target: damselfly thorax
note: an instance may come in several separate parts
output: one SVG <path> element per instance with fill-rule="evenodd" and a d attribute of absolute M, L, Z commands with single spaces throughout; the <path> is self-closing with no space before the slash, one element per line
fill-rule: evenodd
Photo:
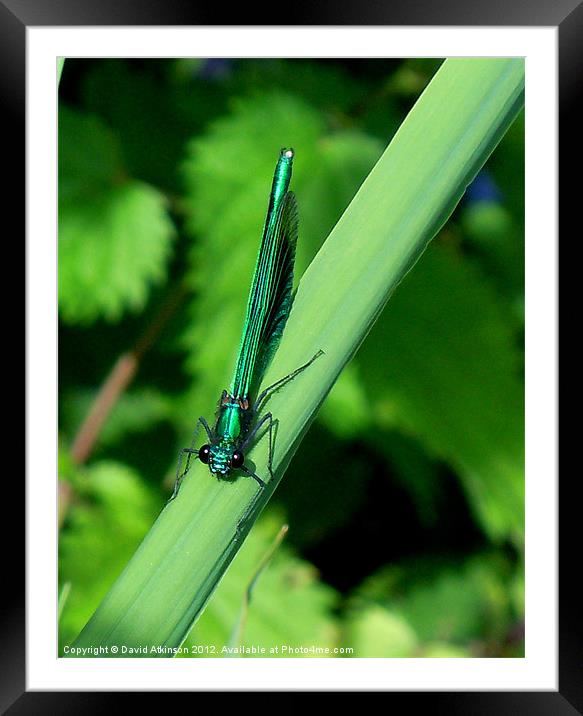
<path fill-rule="evenodd" d="M 244 455 L 240 448 L 241 443 L 248 431 L 253 415 L 247 398 L 236 398 L 225 390 L 222 394 L 218 407 L 216 423 L 211 442 L 202 446 L 199 450 L 198 456 L 202 463 L 208 464 L 210 472 L 218 476 L 226 477 L 233 468 L 241 468 L 244 463 Z"/>

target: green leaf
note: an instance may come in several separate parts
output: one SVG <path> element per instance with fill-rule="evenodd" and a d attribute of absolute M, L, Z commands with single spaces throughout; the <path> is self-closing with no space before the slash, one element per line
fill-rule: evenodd
<path fill-rule="evenodd" d="M 524 437 L 523 414 L 524 389 L 520 374 L 520 357 L 504 304 L 478 271 L 467 261 L 462 261 L 449 248 L 436 244 L 429 249 L 395 294 L 388 308 L 373 329 L 358 358 L 372 411 L 386 428 L 397 427 L 421 440 L 432 455 L 450 463 L 460 476 L 470 504 L 483 528 L 493 540 L 514 539 L 518 544 L 522 543 L 524 527 Z"/>
<path fill-rule="evenodd" d="M 524 299 L 524 229 L 516 224 L 509 209 L 504 205 L 495 201 L 479 201 L 465 208 L 460 217 L 460 225 L 464 232 L 464 236 L 476 250 L 481 265 L 496 284 L 496 286 L 508 296 L 513 305 Z M 524 325 L 523 315 L 515 311 L 519 324 Z"/>
<path fill-rule="evenodd" d="M 151 285 L 160 282 L 165 276 L 174 230 L 166 211 L 166 200 L 156 189 L 140 182 L 124 179 L 117 144 L 113 135 L 96 119 L 61 109 L 59 127 L 59 178 L 60 186 L 59 209 L 59 303 L 61 315 L 68 323 L 89 322 L 101 317 L 112 321 L 118 319 L 126 309 L 140 309 L 147 299 Z"/>
<path fill-rule="evenodd" d="M 419 640 L 413 629 L 403 618 L 377 606 L 371 606 L 365 609 L 356 611 L 349 619 L 343 640 L 345 645 L 354 649 L 353 658 L 404 658 L 416 656 L 416 651 L 419 645 Z"/>
<path fill-rule="evenodd" d="M 342 637 L 342 644 L 355 650 L 348 655 L 353 658 L 466 658 L 474 656 L 469 648 L 445 642 L 423 642 L 405 617 L 389 609 L 370 605 L 362 606 L 353 610 L 348 618 Z"/>
<path fill-rule="evenodd" d="M 392 478 L 408 492 L 415 505 L 419 522 L 428 527 L 436 527 L 442 518 L 442 510 L 447 508 L 444 500 L 442 465 L 429 457 L 422 444 L 416 439 L 397 430 L 382 431 L 382 440 L 379 440 L 379 430 L 377 425 L 365 436 L 371 447 L 381 451 L 386 457 L 387 461 L 392 468 L 391 473 Z"/>
<path fill-rule="evenodd" d="M 511 125 L 504 139 L 504 151 L 497 153 L 493 156 L 489 166 L 506 202 L 511 210 L 514 221 L 523 233 L 524 229 L 525 207 L 525 159 L 524 148 L 525 126 L 525 112 L 523 108 Z"/>
<path fill-rule="evenodd" d="M 146 532 L 158 508 L 158 497 L 145 487 L 136 473 L 124 465 L 109 461 L 97 463 L 84 471 L 84 490 L 79 480 L 75 483 L 82 490 L 81 498 L 72 502 L 59 538 L 59 581 L 64 589 L 67 584 L 67 600 L 60 619 L 60 645 L 69 644 L 99 603 L 120 573 Z"/>
<path fill-rule="evenodd" d="M 417 656 L 425 658 L 467 658 L 473 656 L 471 650 L 467 648 L 463 648 L 453 645 L 440 642 L 426 644 Z"/>
<path fill-rule="evenodd" d="M 65 204 L 88 200 L 123 180 L 124 172 L 119 144 L 114 134 L 96 116 L 84 114 L 61 104 L 59 110 L 59 202 Z"/>
<path fill-rule="evenodd" d="M 486 553 L 475 555 L 458 563 L 441 559 L 412 560 L 383 569 L 368 579 L 358 590 L 359 597 L 367 603 L 373 600 L 377 605 L 387 609 L 398 618 L 406 622 L 418 637 L 421 644 L 443 643 L 459 647 L 471 647 L 474 641 L 478 652 L 486 652 L 490 644 L 495 644 L 498 655 L 517 618 L 512 599 L 512 589 L 521 568 L 517 569 L 507 557 L 500 553 Z"/>

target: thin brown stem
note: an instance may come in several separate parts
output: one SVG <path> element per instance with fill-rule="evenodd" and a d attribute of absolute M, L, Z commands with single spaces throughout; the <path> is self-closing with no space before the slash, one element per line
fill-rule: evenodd
<path fill-rule="evenodd" d="M 144 354 L 151 348 L 158 336 L 187 295 L 187 288 L 182 282 L 167 298 L 162 307 L 150 325 L 131 350 L 121 355 L 117 360 L 97 395 L 73 442 L 71 450 L 72 459 L 78 464 L 84 463 L 88 458 L 111 411 L 136 374 Z"/>
<path fill-rule="evenodd" d="M 73 443 L 71 450 L 72 459 L 78 464 L 84 463 L 87 459 L 106 420 L 120 396 L 136 374 L 138 367 L 138 359 L 134 353 L 127 353 L 120 356 L 101 388 Z"/>

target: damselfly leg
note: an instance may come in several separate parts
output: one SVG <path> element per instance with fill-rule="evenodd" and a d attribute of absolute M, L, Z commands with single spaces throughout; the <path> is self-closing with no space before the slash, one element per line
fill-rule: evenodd
<path fill-rule="evenodd" d="M 268 412 L 257 422 L 246 438 L 242 446 L 243 452 L 255 441 L 256 437 L 267 421 L 268 425 L 269 447 L 268 458 L 268 468 L 271 480 L 273 477 L 273 472 L 272 468 L 274 443 L 277 430 L 278 419 L 273 419 L 272 413 Z M 259 414 L 266 400 L 275 392 L 281 388 L 310 366 L 317 358 L 325 353 L 320 349 L 308 362 L 276 382 L 269 386 L 261 392 L 253 408 L 254 415 Z M 263 488 L 266 484 L 256 475 L 248 470 L 244 470 L 257 481 Z"/>
<path fill-rule="evenodd" d="M 246 447 L 254 442 L 262 427 L 268 422 L 269 449 L 268 454 L 268 468 L 270 475 L 270 480 L 274 478 L 272 466 L 273 458 L 273 451 L 278 421 L 272 417 L 272 413 L 268 412 L 258 421 L 243 443 L 242 448 L 244 452 Z M 308 362 L 268 387 L 260 393 L 254 407 L 254 412 L 258 413 L 267 398 L 293 379 L 307 368 L 319 357 L 325 353 L 320 349 Z M 247 468 L 243 466 L 242 471 L 255 479 L 262 489 L 256 493 L 243 515 L 237 523 L 235 539 L 239 541 L 243 526 L 254 511 L 264 489 L 266 485 L 258 476 Z"/>
<path fill-rule="evenodd" d="M 209 439 L 212 440 L 212 431 L 208 423 L 204 417 L 199 416 L 196 427 L 194 431 L 190 446 L 183 448 L 179 452 L 174 489 L 172 494 L 168 501 L 168 503 L 174 500 L 178 494 L 182 481 L 190 469 L 190 463 L 193 457 L 197 457 L 199 451 L 194 448 L 201 425 L 203 426 Z M 185 469 L 181 472 L 182 461 L 185 454 L 187 456 Z"/>
<path fill-rule="evenodd" d="M 273 478 L 272 464 L 273 456 L 274 435 L 277 425 L 277 420 L 274 420 L 270 411 L 261 418 L 247 437 L 243 445 L 243 449 L 254 441 L 261 428 L 268 422 L 268 436 L 269 441 L 268 460 L 268 469 L 270 476 L 270 482 Z M 240 469 L 246 474 L 254 478 L 256 482 L 260 485 L 261 489 L 257 491 L 243 515 L 237 523 L 235 537 L 236 541 L 239 541 L 243 527 L 250 515 L 254 512 L 256 505 L 267 485 L 263 480 L 245 466 Z"/>
<path fill-rule="evenodd" d="M 259 394 L 254 407 L 257 413 L 261 412 L 262 404 L 275 392 L 276 392 L 306 369 L 319 357 L 325 353 L 320 348 L 308 362 L 293 371 L 266 388 Z"/>

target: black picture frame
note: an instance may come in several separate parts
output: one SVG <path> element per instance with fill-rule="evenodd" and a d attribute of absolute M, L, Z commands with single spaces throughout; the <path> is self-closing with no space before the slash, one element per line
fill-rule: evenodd
<path fill-rule="evenodd" d="M 561 227 L 576 226 L 574 213 L 579 205 L 580 182 L 570 178 L 580 176 L 578 158 L 581 154 L 581 115 L 577 107 L 583 75 L 583 3 L 579 0 L 528 0 L 502 5 L 476 0 L 425 0 L 413 4 L 400 0 L 382 5 L 344 0 L 333 5 L 321 2 L 310 7 L 285 4 L 285 16 L 251 16 L 247 6 L 240 5 L 222 9 L 208 8 L 179 0 L 102 0 L 98 3 L 87 0 L 0 0 L 0 82 L 3 110 L 0 115 L 3 126 L 2 136 L 13 138 L 4 156 L 5 194 L 4 211 L 13 216 L 9 226 L 25 226 L 25 74 L 27 26 L 156 25 L 216 25 L 215 19 L 224 19 L 226 9 L 230 25 L 364 25 L 553 26 L 559 29 L 559 173 L 562 192 L 559 204 Z M 416 706 L 429 708 L 433 713 L 462 714 L 583 714 L 583 634 L 575 554 L 579 543 L 576 514 L 580 506 L 575 494 L 577 479 L 565 479 L 560 488 L 559 625 L 558 691 L 440 692 L 386 692 L 387 708 L 395 707 L 402 698 L 414 699 Z M 19 551 L 16 545 L 11 531 L 10 552 L 12 562 L 6 575 L 1 622 L 2 652 L 0 674 L 0 707 L 3 713 L 17 714 L 90 713 L 131 705 L 135 710 L 140 693 L 36 692 L 26 691 L 25 668 L 24 538 Z M 23 495 L 15 479 L 5 484 L 17 490 L 13 498 L 7 493 L 7 504 L 16 505 Z M 148 692 L 149 706 L 155 708 L 159 697 Z"/>

